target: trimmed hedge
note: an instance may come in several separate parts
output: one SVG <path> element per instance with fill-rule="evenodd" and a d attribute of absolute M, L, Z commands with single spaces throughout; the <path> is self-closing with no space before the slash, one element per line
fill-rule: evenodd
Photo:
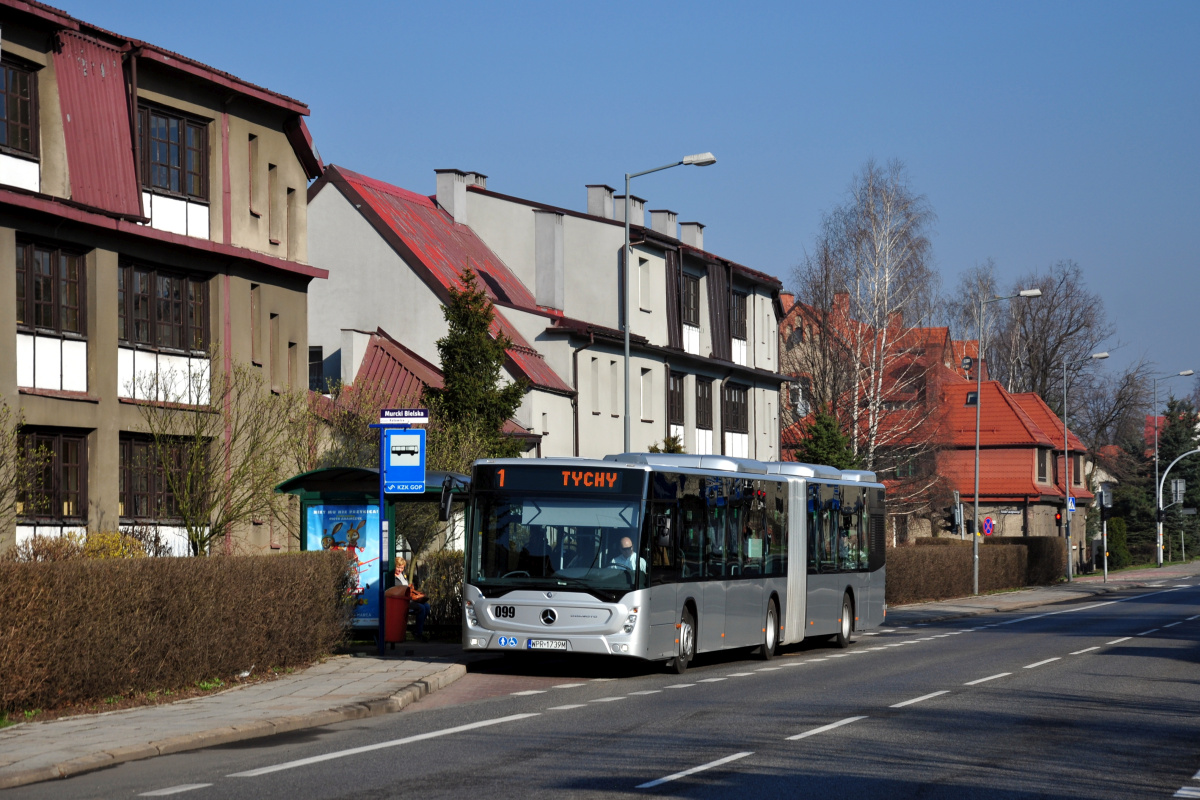
<path fill-rule="evenodd" d="M 440 627 L 460 627 L 462 616 L 462 594 L 464 575 L 464 553 L 460 550 L 434 552 L 425 556 L 419 568 L 423 576 L 420 587 L 427 595 L 430 605 L 430 611 L 428 623 Z"/>
<path fill-rule="evenodd" d="M 347 602 L 350 575 L 345 554 L 318 552 L 270 556 L 146 559 L 114 559 L 0 564 L 0 711 L 56 707 L 139 691 L 179 689 L 210 678 L 230 676 L 253 667 L 255 671 L 306 664 L 332 651 L 344 638 L 351 606 Z"/>
<path fill-rule="evenodd" d="M 953 598 L 971 595 L 973 586 L 972 551 L 970 547 L 941 546 L 890 548 L 887 554 L 886 601 L 893 605 Z M 1026 571 L 1026 552 L 1024 548 L 980 548 L 980 592 L 1021 587 Z"/>
<path fill-rule="evenodd" d="M 1028 536 L 1026 537 L 994 537 L 984 544 L 993 545 L 1024 546 L 1028 551 L 1027 570 L 1024 580 L 1024 585 L 1035 586 L 1055 584 L 1065 573 L 1066 567 L 1065 556 L 1066 552 L 1065 539 L 1041 536 Z"/>

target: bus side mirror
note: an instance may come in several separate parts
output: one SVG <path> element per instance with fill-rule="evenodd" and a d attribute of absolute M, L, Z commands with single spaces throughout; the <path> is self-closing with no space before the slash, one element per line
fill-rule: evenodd
<path fill-rule="evenodd" d="M 441 494 L 439 502 L 439 521 L 444 522 L 449 521 L 451 517 L 453 499 L 452 488 L 453 478 L 447 477 L 443 482 Z"/>

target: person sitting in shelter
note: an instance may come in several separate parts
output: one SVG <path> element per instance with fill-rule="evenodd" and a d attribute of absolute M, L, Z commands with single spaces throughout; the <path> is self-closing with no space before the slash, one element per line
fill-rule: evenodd
<path fill-rule="evenodd" d="M 409 591 L 409 612 L 415 615 L 416 621 L 414 632 L 415 636 L 419 639 L 424 637 L 424 627 L 425 621 L 430 611 L 430 605 L 425 594 L 410 584 L 405 574 L 408 566 L 405 558 L 401 557 L 396 561 L 395 575 L 396 585 L 408 587 Z"/>

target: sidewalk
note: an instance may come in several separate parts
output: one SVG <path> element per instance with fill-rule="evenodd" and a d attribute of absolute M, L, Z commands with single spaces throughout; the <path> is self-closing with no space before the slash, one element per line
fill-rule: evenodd
<path fill-rule="evenodd" d="M 0 789 L 68 776 L 125 762 L 395 712 L 466 675 L 466 659 L 459 643 L 416 643 L 403 644 L 382 659 L 372 653 L 335 657 L 296 674 L 211 695 L 170 704 L 21 724 L 0 730 Z M 1068 584 L 890 608 L 887 617 L 888 626 L 924 624 L 943 620 L 1070 601 L 1117 590 L 1157 584 L 1169 585 L 1200 574 L 1200 563 L 1111 574 L 1106 584 L 1099 575 L 1084 576 Z"/>
<path fill-rule="evenodd" d="M 361 654 L 337 656 L 295 674 L 210 695 L 168 704 L 22 724 L 0 730 L 0 789 L 63 777 L 125 762 L 395 712 L 467 674 L 461 644 L 413 642 L 399 645 L 385 657 Z"/>

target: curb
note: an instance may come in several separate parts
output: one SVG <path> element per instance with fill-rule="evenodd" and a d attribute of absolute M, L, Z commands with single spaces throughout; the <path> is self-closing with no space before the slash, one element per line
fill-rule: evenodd
<path fill-rule="evenodd" d="M 78 757 L 52 765 L 0 775 L 0 790 L 61 778 L 65 778 L 118 764 L 316 727 L 393 713 L 454 682 L 466 674 L 466 665 L 456 663 L 410 684 L 389 696 L 302 715 L 284 716 L 237 725 L 221 727 L 138 745 L 122 747 Z"/>

